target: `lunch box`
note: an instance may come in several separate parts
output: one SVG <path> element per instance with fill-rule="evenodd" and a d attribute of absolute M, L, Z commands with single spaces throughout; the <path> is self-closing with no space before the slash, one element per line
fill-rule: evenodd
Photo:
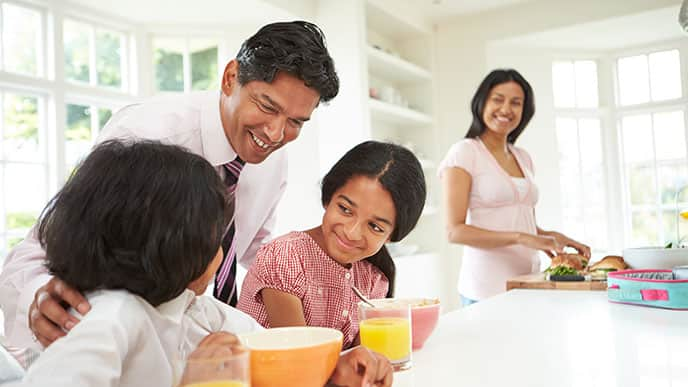
<path fill-rule="evenodd" d="M 676 279 L 671 270 L 626 270 L 608 273 L 607 288 L 608 299 L 613 302 L 632 304 L 655 307 L 673 309 L 688 310 L 688 279 Z"/>

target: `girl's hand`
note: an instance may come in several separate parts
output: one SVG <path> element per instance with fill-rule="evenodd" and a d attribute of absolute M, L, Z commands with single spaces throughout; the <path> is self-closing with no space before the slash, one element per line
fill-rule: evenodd
<path fill-rule="evenodd" d="M 517 243 L 524 246 L 543 251 L 550 257 L 552 257 L 563 252 L 564 245 L 559 242 L 555 237 L 551 236 L 536 235 L 525 233 L 519 233 L 518 239 Z"/>
<path fill-rule="evenodd" d="M 217 371 L 217 363 L 210 361 L 205 362 L 201 360 L 226 358 L 246 351 L 236 336 L 227 332 L 215 332 L 208 335 L 201 341 L 196 349 L 189 356 L 187 360 L 187 365 L 182 376 L 180 386 L 184 386 L 188 384 L 193 384 L 195 377 L 200 374 L 211 374 Z M 188 360 L 199 360 L 192 366 L 189 365 Z"/>
<path fill-rule="evenodd" d="M 362 346 L 358 346 L 342 353 L 334 371 L 329 380 L 326 386 L 330 387 L 339 386 L 373 386 L 388 387 L 392 385 L 393 377 L 393 370 L 391 364 L 387 358 Z"/>
<path fill-rule="evenodd" d="M 584 244 L 574 240 L 560 233 L 556 232 L 551 232 L 550 236 L 554 237 L 557 241 L 557 243 L 564 247 L 570 247 L 574 249 L 581 255 L 585 257 L 589 260 L 591 256 L 591 251 L 590 247 Z"/>

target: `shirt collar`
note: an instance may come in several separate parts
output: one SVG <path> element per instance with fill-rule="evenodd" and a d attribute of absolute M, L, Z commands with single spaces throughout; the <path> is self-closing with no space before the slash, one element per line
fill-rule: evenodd
<path fill-rule="evenodd" d="M 189 306 L 195 301 L 196 295 L 193 291 L 186 289 L 178 296 L 171 300 L 161 304 L 156 308 L 160 314 L 174 321 L 181 321 L 182 318 Z"/>
<path fill-rule="evenodd" d="M 214 166 L 219 166 L 227 163 L 235 159 L 237 155 L 227 139 L 222 124 L 220 112 L 220 92 L 208 92 L 202 97 L 201 106 L 201 132 L 204 157 Z"/>

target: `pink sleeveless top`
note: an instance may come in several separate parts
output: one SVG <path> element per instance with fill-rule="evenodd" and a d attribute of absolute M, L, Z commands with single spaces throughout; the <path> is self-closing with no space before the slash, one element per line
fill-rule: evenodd
<path fill-rule="evenodd" d="M 525 194 L 519 194 L 519 190 L 512 178 L 498 163 L 479 138 L 462 140 L 452 146 L 441 163 L 438 172 L 440 179 L 447 168 L 462 168 L 471 175 L 472 180 L 466 224 L 494 231 L 523 232 L 533 234 L 537 234 L 534 212 L 534 208 L 538 198 L 538 191 L 533 179 L 533 165 L 530 157 L 525 150 L 511 145 L 508 146 L 524 174 L 526 186 Z M 459 291 L 462 295 L 471 299 L 480 300 L 505 291 L 507 279 L 539 270 L 539 259 L 537 250 L 518 245 L 487 249 L 464 246 L 459 281 Z"/>

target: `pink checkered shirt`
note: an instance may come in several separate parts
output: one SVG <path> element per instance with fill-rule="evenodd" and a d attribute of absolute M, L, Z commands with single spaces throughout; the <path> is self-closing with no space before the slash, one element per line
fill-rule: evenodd
<path fill-rule="evenodd" d="M 358 309 L 357 305 L 358 299 L 351 289 L 351 283 L 371 298 L 384 298 L 388 290 L 389 282 L 380 270 L 365 260 L 354 263 L 349 269 L 343 267 L 326 254 L 310 236 L 303 232 L 291 232 L 265 245 L 258 251 L 256 259 L 244 279 L 237 308 L 249 314 L 263 326 L 269 328 L 266 310 L 263 304 L 260 291 L 265 288 L 270 288 L 294 295 L 302 301 L 306 324 L 310 326 L 328 327 L 340 330 L 344 335 L 343 349 L 351 347 L 359 331 Z"/>

